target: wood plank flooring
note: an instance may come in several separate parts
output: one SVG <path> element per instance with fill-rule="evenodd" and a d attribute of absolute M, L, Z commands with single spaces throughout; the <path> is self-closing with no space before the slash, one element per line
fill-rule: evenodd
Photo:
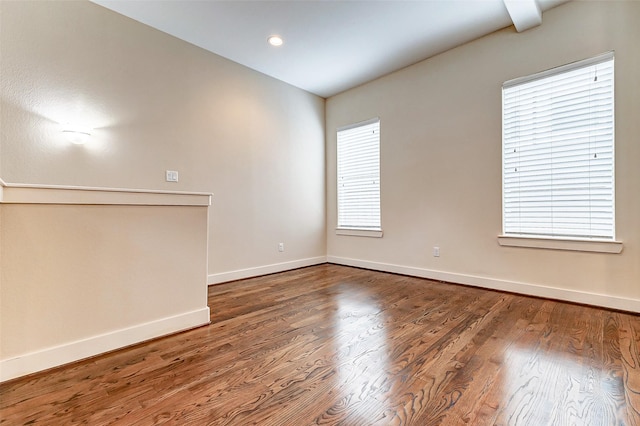
<path fill-rule="evenodd" d="M 0 424 L 5 425 L 108 425 L 374 425 L 640 425 L 640 317 L 636 315 L 334 265 L 318 266 L 215 286 L 208 290 L 212 324 L 206 326 L 0 385 Z"/>

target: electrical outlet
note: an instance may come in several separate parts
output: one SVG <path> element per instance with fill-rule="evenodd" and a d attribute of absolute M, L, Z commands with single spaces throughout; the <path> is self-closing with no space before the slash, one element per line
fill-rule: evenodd
<path fill-rule="evenodd" d="M 166 181 L 169 182 L 178 182 L 178 171 L 173 171 L 167 170 L 166 173 Z"/>
<path fill-rule="evenodd" d="M 278 251 L 280 252 L 284 252 L 284 243 L 279 243 L 278 247 Z"/>
<path fill-rule="evenodd" d="M 435 257 L 439 257 L 440 255 L 440 248 L 436 246 L 434 246 L 433 249 L 433 256 Z"/>

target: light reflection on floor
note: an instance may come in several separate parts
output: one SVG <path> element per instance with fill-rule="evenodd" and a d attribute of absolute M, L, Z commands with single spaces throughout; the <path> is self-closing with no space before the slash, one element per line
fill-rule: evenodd
<path fill-rule="evenodd" d="M 509 413 L 508 424 L 562 425 L 596 424 L 603 425 L 614 424 L 616 416 L 611 407 L 610 400 L 624 400 L 622 379 L 611 374 L 610 370 L 606 373 L 595 365 L 593 359 L 564 352 L 544 351 L 534 348 L 520 348 L 514 345 L 508 349 L 504 355 L 502 373 L 498 376 L 504 378 L 504 394 L 509 396 L 500 411 Z"/>
<path fill-rule="evenodd" d="M 384 373 L 389 367 L 386 330 L 384 325 L 385 317 L 375 302 L 357 294 L 339 295 L 337 302 L 337 311 L 335 317 L 336 336 L 338 359 L 336 363 L 338 367 L 339 389 L 342 397 L 349 398 L 351 405 L 366 401 L 375 398 L 379 389 L 384 383 Z"/>

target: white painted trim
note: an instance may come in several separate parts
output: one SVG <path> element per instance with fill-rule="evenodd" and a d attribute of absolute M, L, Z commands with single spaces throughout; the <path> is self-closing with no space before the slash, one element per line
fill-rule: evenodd
<path fill-rule="evenodd" d="M 640 313 L 640 300 L 625 298 L 609 295 L 585 292 L 542 285 L 504 280 L 486 277 L 432 270 L 414 267 L 332 256 L 327 256 L 327 262 L 332 263 L 412 276 L 461 284 L 514 293 L 596 306 L 632 312 Z"/>
<path fill-rule="evenodd" d="M 545 78 L 549 76 L 597 64 L 614 59 L 615 51 L 610 51 L 594 57 L 576 61 L 549 69 L 533 74 L 512 79 L 504 82 L 502 87 L 505 88 L 511 87 L 517 85 L 526 83 Z"/>
<path fill-rule="evenodd" d="M 5 203 L 34 204 L 71 204 L 94 205 L 152 205 L 175 206 L 210 206 L 213 194 L 209 193 L 132 189 L 87 187 L 46 185 L 2 183 L 2 196 L 0 202 Z"/>
<path fill-rule="evenodd" d="M 0 179 L 0 204 L 3 200 L 3 191 L 5 186 L 7 186 L 6 182 L 1 178 Z"/>
<path fill-rule="evenodd" d="M 497 237 L 499 245 L 503 246 L 514 247 L 537 248 L 561 250 L 607 253 L 616 254 L 622 253 L 623 243 L 619 241 L 585 240 L 575 240 L 546 238 L 526 237 L 507 235 L 501 235 Z"/>
<path fill-rule="evenodd" d="M 319 256 L 317 257 L 309 258 L 286 262 L 261 266 L 238 270 L 213 274 L 208 275 L 207 285 L 212 285 L 242 279 L 275 273 L 315 265 L 328 262 L 326 256 Z"/>
<path fill-rule="evenodd" d="M 379 122 L 381 118 L 377 117 L 376 117 L 369 119 L 355 123 L 350 124 L 338 127 L 335 132 L 339 132 L 355 128 L 360 127 Z"/>
<path fill-rule="evenodd" d="M 209 307 L 199 309 L 106 333 L 21 355 L 10 359 L 0 360 L 0 382 L 5 381 L 62 365 L 149 340 L 208 324 L 210 323 L 210 314 Z"/>
<path fill-rule="evenodd" d="M 383 233 L 382 229 L 375 230 L 365 229 L 356 229 L 340 228 L 336 228 L 336 235 L 351 236 L 369 237 L 378 238 L 383 238 Z"/>

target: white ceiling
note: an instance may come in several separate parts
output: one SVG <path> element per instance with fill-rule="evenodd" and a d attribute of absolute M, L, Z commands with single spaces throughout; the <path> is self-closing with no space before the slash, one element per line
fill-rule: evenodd
<path fill-rule="evenodd" d="M 328 97 L 513 24 L 520 32 L 540 23 L 542 12 L 567 0 L 296 0 L 280 1 L 256 0 L 91 0 L 98 4 L 243 65 L 323 97 Z M 285 41 L 283 46 L 276 48 L 267 43 L 268 35 L 279 34 Z"/>

